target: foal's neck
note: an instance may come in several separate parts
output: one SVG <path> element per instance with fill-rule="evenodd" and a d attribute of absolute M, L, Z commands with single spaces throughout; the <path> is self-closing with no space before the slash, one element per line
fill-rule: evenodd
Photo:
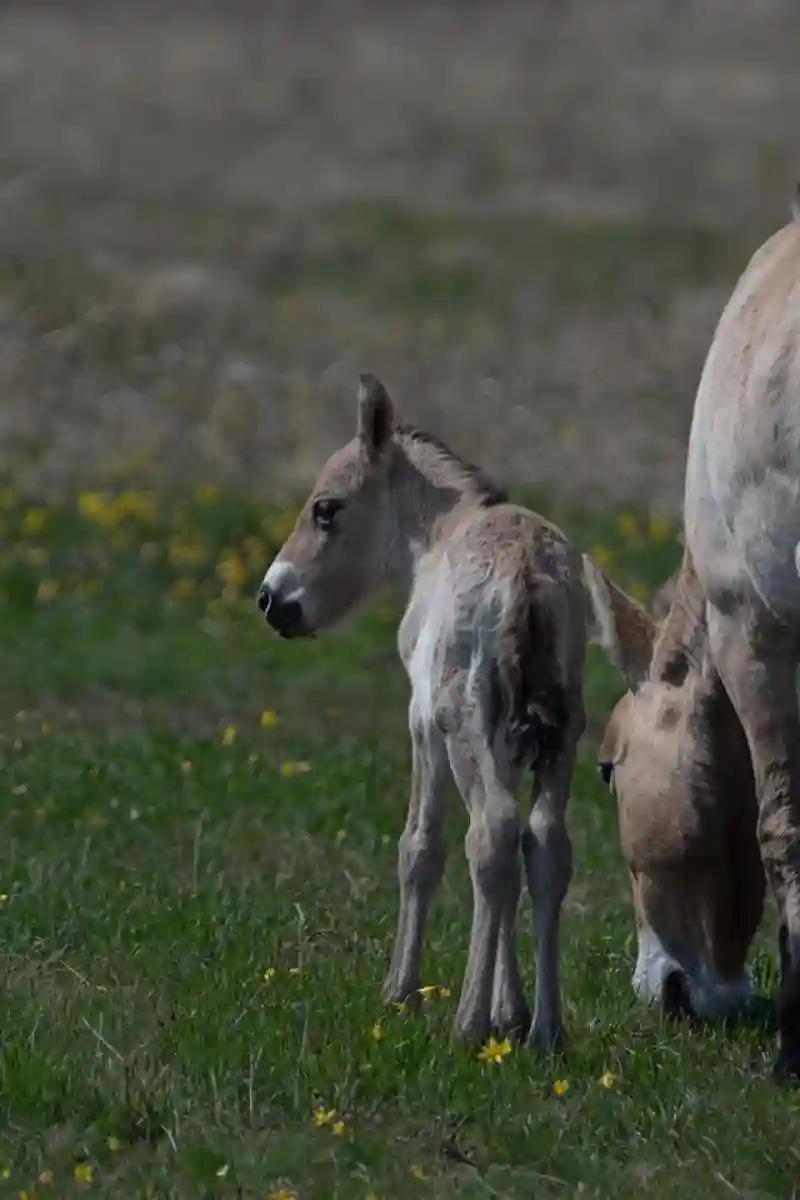
<path fill-rule="evenodd" d="M 410 587 L 423 560 L 444 543 L 455 528 L 477 510 L 504 501 L 505 493 L 495 487 L 479 468 L 458 458 L 443 443 L 415 429 L 401 427 L 396 436 L 396 457 L 391 477 L 393 521 L 392 574 Z"/>

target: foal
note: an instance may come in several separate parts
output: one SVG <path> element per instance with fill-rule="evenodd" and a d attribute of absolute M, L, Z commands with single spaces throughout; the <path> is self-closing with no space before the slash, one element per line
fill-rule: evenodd
<path fill-rule="evenodd" d="M 448 777 L 452 776 L 469 812 L 465 845 L 473 887 L 473 914 L 468 961 L 455 1023 L 456 1035 L 482 1040 L 490 1031 L 528 1033 L 535 1046 L 552 1051 L 562 1036 L 559 973 L 559 916 L 573 866 L 565 818 L 576 747 L 585 725 L 581 686 L 587 623 L 581 561 L 558 529 L 526 509 L 509 503 L 478 468 L 461 460 L 439 441 L 412 427 L 396 424 L 392 403 L 378 379 L 361 375 L 356 436 L 328 460 L 287 541 L 268 570 L 257 598 L 268 622 L 283 637 L 310 635 L 335 623 L 385 581 L 397 582 L 410 596 L 398 633 L 398 648 L 412 687 L 409 720 L 413 754 L 410 803 L 399 850 L 400 911 L 394 952 L 383 995 L 387 1001 L 404 1002 L 418 995 L 424 930 L 430 902 L 444 870 L 443 808 Z M 520 981 L 515 945 L 515 926 L 523 859 L 533 908 L 537 975 L 533 1025 Z M 534 808 L 522 833 L 514 797 L 522 767 L 534 771 Z"/>

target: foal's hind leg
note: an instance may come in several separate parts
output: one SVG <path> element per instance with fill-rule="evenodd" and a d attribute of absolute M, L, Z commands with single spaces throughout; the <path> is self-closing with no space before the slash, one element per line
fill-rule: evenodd
<path fill-rule="evenodd" d="M 513 1034 L 522 1039 L 526 1038 L 530 1030 L 531 1014 L 525 997 L 518 964 L 516 926 L 522 882 L 522 863 L 520 859 L 515 871 L 510 874 L 502 914 L 493 982 L 491 1006 L 491 1026 L 493 1034 L 502 1036 Z M 511 797 L 516 794 L 519 773 L 516 769 L 500 773 L 501 783 Z"/>
<path fill-rule="evenodd" d="M 759 808 L 758 835 L 763 863 L 778 904 L 782 933 L 782 977 L 777 1007 L 781 1043 L 775 1072 L 800 1079 L 800 720 L 795 686 L 796 646 L 786 630 L 774 624 L 751 636 L 738 618 L 721 614 L 710 606 L 708 614 L 709 640 L 715 663 L 747 737 L 754 769 Z"/>
<path fill-rule="evenodd" d="M 564 1040 L 561 1015 L 559 929 L 561 908 L 572 874 L 572 848 L 566 825 L 566 813 L 577 744 L 583 730 L 584 718 L 581 708 L 567 726 L 558 758 L 536 771 L 536 797 L 523 842 L 528 888 L 533 907 L 536 971 L 535 1007 L 530 1039 L 537 1048 L 549 1053 Z"/>
<path fill-rule="evenodd" d="M 493 982 L 491 1006 L 491 1029 L 498 1036 L 505 1036 L 513 1033 L 520 1039 L 526 1038 L 530 1030 L 531 1016 L 522 985 L 518 964 L 516 938 L 516 924 L 522 881 L 522 868 L 520 862 L 508 884 L 508 890 L 502 914 Z"/>
<path fill-rule="evenodd" d="M 519 821 L 514 797 L 499 779 L 491 749 L 473 716 L 466 718 L 458 731 L 448 735 L 447 747 L 454 778 L 468 809 L 470 822 L 465 844 L 473 888 L 473 916 L 468 959 L 455 1025 L 456 1036 L 481 1039 L 491 1031 L 493 997 L 503 1008 L 502 1019 L 520 1020 L 523 1001 L 511 939 L 514 935 L 514 918 L 519 892 Z M 497 969 L 502 973 L 496 989 Z"/>
<path fill-rule="evenodd" d="M 383 998 L 388 1001 L 405 1002 L 421 987 L 421 958 L 425 927 L 430 902 L 443 874 L 446 854 L 442 827 L 446 787 L 449 773 L 444 739 L 438 729 L 419 716 L 412 701 L 410 716 L 412 744 L 412 783 L 406 826 L 398 845 L 398 875 L 400 890 L 400 906 L 395 946 L 390 970 L 383 988 Z"/>

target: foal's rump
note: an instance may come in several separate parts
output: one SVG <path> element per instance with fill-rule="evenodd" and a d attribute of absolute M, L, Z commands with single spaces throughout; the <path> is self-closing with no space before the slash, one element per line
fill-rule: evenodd
<path fill-rule="evenodd" d="M 536 769 L 557 759 L 570 720 L 570 699 L 580 691 L 580 670 L 585 650 L 581 638 L 586 623 L 582 613 L 575 610 L 584 598 L 574 553 L 561 533 L 525 510 L 503 505 L 494 511 L 486 532 L 494 535 L 483 544 L 485 572 L 474 617 L 473 693 L 480 702 L 489 741 L 503 750 L 513 764 Z"/>

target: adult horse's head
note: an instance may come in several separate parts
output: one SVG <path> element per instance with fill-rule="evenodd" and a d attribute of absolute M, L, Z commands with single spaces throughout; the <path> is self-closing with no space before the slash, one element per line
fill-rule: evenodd
<path fill-rule="evenodd" d="M 293 531 L 270 566 L 258 593 L 258 604 L 269 624 L 285 638 L 312 635 L 342 618 L 384 581 L 392 534 L 390 495 L 394 445 L 392 439 L 394 420 L 393 406 L 382 384 L 373 375 L 362 375 L 358 396 L 358 414 L 356 435 L 328 459 L 296 521 Z"/>
<path fill-rule="evenodd" d="M 761 916 L 765 884 L 756 835 L 756 802 L 752 768 L 742 728 L 708 655 L 703 599 L 688 553 L 678 575 L 662 589 L 672 600 L 661 622 L 616 587 L 590 559 L 585 560 L 586 581 L 595 617 L 594 637 L 623 675 L 629 688 L 610 715 L 598 756 L 601 775 L 616 796 L 622 849 L 628 864 L 638 930 L 639 952 L 633 983 L 640 1000 L 659 1003 L 667 1011 L 687 1010 L 703 1018 L 724 1016 L 751 1005 L 752 993 L 745 971 L 746 956 Z"/>

